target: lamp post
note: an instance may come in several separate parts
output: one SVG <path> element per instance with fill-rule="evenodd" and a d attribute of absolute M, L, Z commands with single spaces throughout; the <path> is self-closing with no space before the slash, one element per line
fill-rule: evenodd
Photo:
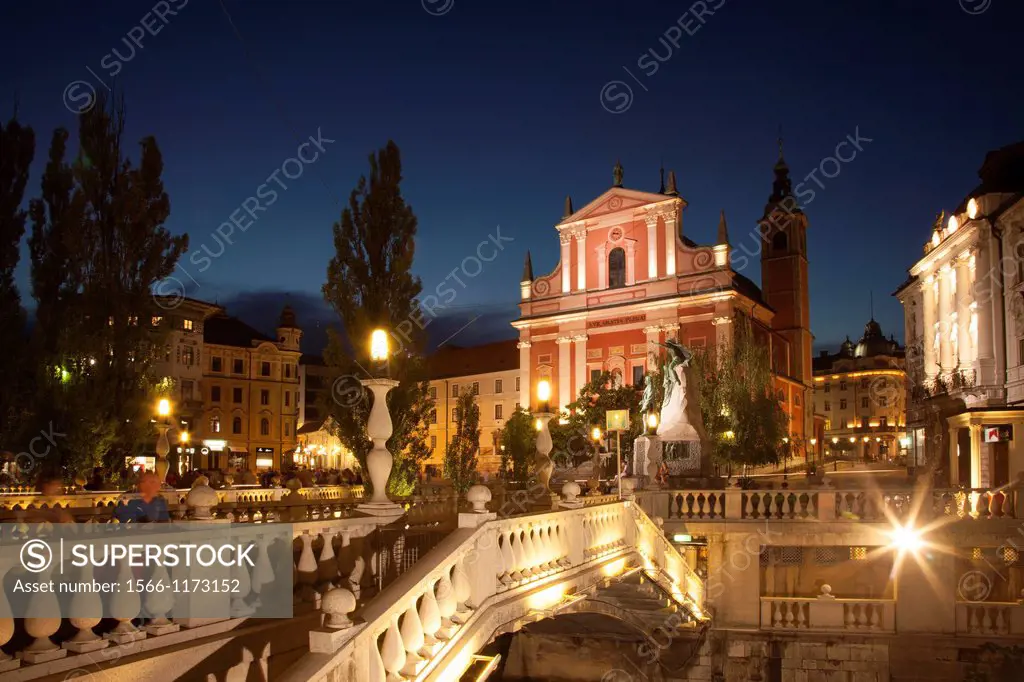
<path fill-rule="evenodd" d="M 554 416 L 550 409 L 551 386 L 549 380 L 543 379 L 538 383 L 537 392 L 539 411 L 535 414 L 536 420 L 536 427 L 538 431 L 537 442 L 537 455 L 535 459 L 535 471 L 539 482 L 543 487 L 545 491 L 549 491 L 549 483 L 553 469 L 553 464 L 549 454 L 553 448 L 552 440 L 549 428 L 549 422 Z"/>
<path fill-rule="evenodd" d="M 811 456 L 811 460 L 812 466 L 815 466 L 815 472 L 816 470 L 816 452 L 817 438 L 812 437 L 809 441 L 810 445 Z"/>
<path fill-rule="evenodd" d="M 367 456 L 367 464 L 368 474 L 373 488 L 371 500 L 356 507 L 359 511 L 376 516 L 399 515 L 403 507 L 390 501 L 387 495 L 387 485 L 393 466 L 393 457 L 386 447 L 386 442 L 393 432 L 393 425 L 386 401 L 387 395 L 400 382 L 390 379 L 388 357 L 389 353 L 387 333 L 382 329 L 374 329 L 370 339 L 370 351 L 371 361 L 384 376 L 377 376 L 362 380 L 361 384 L 373 393 L 373 402 L 367 425 L 367 433 L 374 446 Z"/>
<path fill-rule="evenodd" d="M 189 442 L 190 442 L 190 433 L 186 430 L 182 430 L 179 435 L 181 456 L 186 456 Z M 178 475 L 182 475 L 182 457 L 178 457 Z M 190 470 L 192 467 L 192 463 L 190 455 L 188 458 Z"/>
<path fill-rule="evenodd" d="M 169 417 L 171 413 L 171 405 L 169 400 L 165 398 L 160 398 L 157 404 L 157 413 L 158 419 L 156 423 L 156 427 L 158 431 L 158 437 L 156 445 L 156 461 L 155 466 L 157 475 L 162 484 L 165 483 L 169 464 L 167 459 L 170 448 L 167 433 L 171 425 L 169 421 Z"/>
<path fill-rule="evenodd" d="M 782 438 L 783 442 L 787 447 L 784 450 L 783 454 L 784 466 L 784 481 L 788 480 L 788 450 L 789 438 L 787 437 Z"/>

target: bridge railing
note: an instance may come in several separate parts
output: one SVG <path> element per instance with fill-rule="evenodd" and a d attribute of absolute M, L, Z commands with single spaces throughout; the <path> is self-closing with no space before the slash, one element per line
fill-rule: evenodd
<path fill-rule="evenodd" d="M 868 599 L 841 599 L 825 596 L 816 598 L 760 597 L 760 626 L 762 630 L 801 631 L 836 631 L 846 633 L 895 633 L 896 600 Z"/>
<path fill-rule="evenodd" d="M 637 499 L 648 513 L 668 520 L 707 521 L 855 521 L 881 522 L 890 519 L 903 519 L 913 512 L 934 517 L 943 516 L 967 520 L 981 520 L 1022 517 L 1019 482 L 1002 488 L 984 489 L 929 490 L 874 490 L 862 489 L 840 490 L 828 488 L 767 490 L 709 489 L 645 490 L 637 492 Z"/>
<path fill-rule="evenodd" d="M 285 680 L 347 679 L 356 682 L 382 682 L 386 680 L 456 678 L 461 666 L 489 639 L 496 626 L 530 613 L 552 613 L 568 602 L 580 576 L 598 571 L 597 580 L 625 569 L 628 560 L 638 560 L 651 578 L 699 616 L 703 598 L 703 584 L 657 525 L 631 501 L 617 501 L 501 519 L 492 514 L 460 514 L 460 527 L 364 608 L 355 624 L 350 618 L 356 607 L 347 590 L 332 590 L 323 597 L 324 629 L 310 633 L 310 655 L 287 672 Z"/>

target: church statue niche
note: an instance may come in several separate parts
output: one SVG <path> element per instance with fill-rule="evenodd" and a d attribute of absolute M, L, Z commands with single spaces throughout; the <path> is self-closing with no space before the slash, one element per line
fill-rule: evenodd
<path fill-rule="evenodd" d="M 608 288 L 621 288 L 626 286 L 626 274 L 625 251 L 621 248 L 613 248 L 608 257 Z"/>

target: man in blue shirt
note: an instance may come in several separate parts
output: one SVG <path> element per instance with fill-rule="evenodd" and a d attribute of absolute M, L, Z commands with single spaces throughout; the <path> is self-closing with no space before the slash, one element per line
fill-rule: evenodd
<path fill-rule="evenodd" d="M 156 473 L 151 471 L 144 471 L 139 475 L 138 485 L 140 497 L 130 500 L 125 504 L 117 506 L 116 517 L 121 523 L 132 522 L 136 523 L 155 522 L 166 522 L 170 520 L 166 500 L 158 494 L 162 483 Z"/>

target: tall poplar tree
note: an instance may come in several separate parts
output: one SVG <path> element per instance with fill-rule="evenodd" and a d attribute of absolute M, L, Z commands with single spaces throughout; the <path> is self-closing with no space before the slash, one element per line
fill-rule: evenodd
<path fill-rule="evenodd" d="M 19 260 L 19 249 L 26 222 L 26 213 L 21 207 L 35 150 L 35 136 L 32 128 L 20 125 L 15 115 L 6 125 L 0 124 L 0 350 L 0 411 L 0 451 L 7 445 L 12 447 L 23 419 L 28 385 L 26 369 L 31 366 L 28 356 L 24 310 L 14 278 L 14 272 Z"/>
<path fill-rule="evenodd" d="M 478 455 L 480 447 L 480 410 L 473 391 L 465 391 L 460 395 L 456 404 L 455 434 L 446 446 L 443 471 L 445 478 L 449 479 L 460 496 L 466 492 L 473 483 L 477 474 Z"/>
<path fill-rule="evenodd" d="M 390 392 L 388 400 L 394 431 L 387 444 L 395 459 L 388 487 L 391 494 L 402 495 L 412 493 L 420 464 L 428 454 L 426 419 L 432 407 L 422 353 L 426 342 L 417 295 L 423 290 L 419 278 L 411 274 L 418 220 L 402 195 L 400 185 L 402 178 L 400 151 L 393 141 L 389 143 L 369 158 L 370 174 L 361 177 L 333 230 L 335 253 L 329 264 L 323 295 L 338 315 L 341 325 L 340 332 L 331 328 L 324 361 L 335 371 L 335 397 L 324 406 L 335 422 L 339 440 L 356 455 L 365 471 L 366 456 L 373 445 L 367 437 L 366 426 L 371 398 L 357 389 L 357 381 L 369 376 L 369 341 L 372 330 L 379 327 L 391 331 L 390 376 L 401 383 Z M 362 396 L 357 400 L 348 400 L 349 396 Z"/>
<path fill-rule="evenodd" d="M 154 397 L 162 379 L 151 371 L 156 352 L 163 352 L 161 333 L 150 324 L 155 310 L 151 294 L 154 283 L 170 275 L 188 243 L 187 235 L 172 237 L 164 226 L 171 204 L 162 184 L 163 157 L 154 137 L 143 137 L 137 164 L 128 159 L 122 141 L 125 123 L 123 103 L 110 103 L 101 96 L 93 109 L 79 116 L 77 161 L 67 163 L 67 131 L 55 131 L 39 197 L 30 206 L 33 228 L 30 240 L 33 294 L 37 301 L 36 341 L 42 355 L 38 415 L 43 423 L 52 422 L 55 429 L 68 435 L 64 464 L 74 470 L 103 463 L 120 469 L 126 458 L 152 449 L 155 436 L 151 424 Z"/>

